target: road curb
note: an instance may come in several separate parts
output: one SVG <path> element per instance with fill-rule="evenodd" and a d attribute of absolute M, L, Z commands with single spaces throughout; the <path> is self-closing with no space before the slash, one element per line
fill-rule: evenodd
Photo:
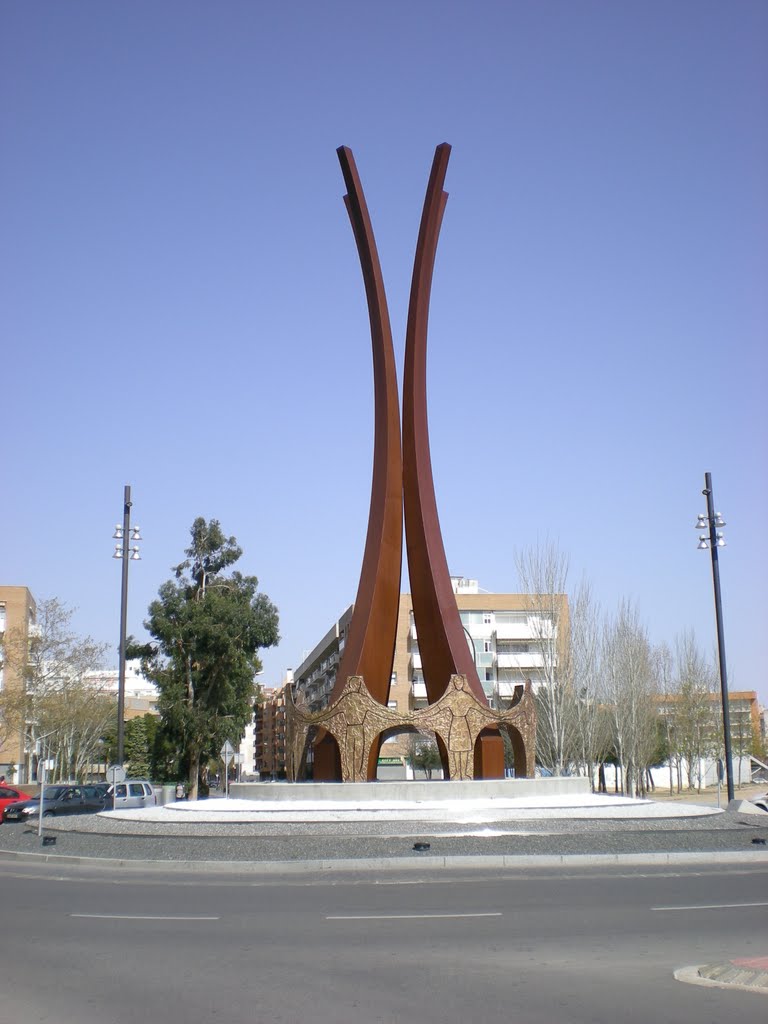
<path fill-rule="evenodd" d="M 448 869 L 493 869 L 570 868 L 586 866 L 695 866 L 719 864 L 733 864 L 768 865 L 768 854 L 762 851 L 726 852 L 678 852 L 634 854 L 492 855 L 440 856 L 416 853 L 409 857 L 355 859 L 350 858 L 265 862 L 243 861 L 147 860 L 123 858 L 103 858 L 0 850 L 0 860 L 63 865 L 83 865 L 98 869 L 132 868 L 144 871 L 176 870 L 193 872 L 259 874 L 341 873 L 390 870 L 395 871 L 416 871 Z"/>
<path fill-rule="evenodd" d="M 735 967 L 731 961 L 724 961 L 717 964 L 684 967 L 673 972 L 674 978 L 682 983 L 711 987 L 749 991 L 763 996 L 768 995 L 768 986 L 765 980 L 765 972 L 741 970 Z"/>

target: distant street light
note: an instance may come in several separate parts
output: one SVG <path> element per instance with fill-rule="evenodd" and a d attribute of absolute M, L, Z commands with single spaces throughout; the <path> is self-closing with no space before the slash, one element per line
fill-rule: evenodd
<path fill-rule="evenodd" d="M 705 473 L 705 487 L 702 492 L 707 498 L 707 514 L 698 514 L 696 528 L 707 532 L 700 534 L 698 550 L 710 549 L 711 553 L 717 632 L 724 738 L 727 789 L 729 802 L 734 799 L 733 771 L 732 760 L 729 703 L 727 679 L 718 554 L 718 548 L 725 546 L 725 540 L 721 528 L 726 525 L 721 515 L 714 511 L 714 504 L 711 473 Z"/>
<path fill-rule="evenodd" d="M 128 598 L 128 572 L 129 560 L 140 560 L 139 549 L 135 542 L 141 541 L 139 527 L 130 527 L 131 487 L 127 484 L 124 489 L 124 506 L 123 525 L 117 524 L 113 538 L 121 542 L 115 545 L 113 557 L 122 560 L 122 580 L 119 657 L 117 745 L 116 763 L 122 767 L 124 757 L 124 718 L 125 696 L 127 602 Z M 129 546 L 129 542 L 133 542 L 133 546 Z"/>

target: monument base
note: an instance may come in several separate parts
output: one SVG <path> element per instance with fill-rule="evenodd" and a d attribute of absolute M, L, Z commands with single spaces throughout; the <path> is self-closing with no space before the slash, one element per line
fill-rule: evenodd
<path fill-rule="evenodd" d="M 361 783 L 315 782 L 280 783 L 232 783 L 230 793 L 233 798 L 257 801 L 279 802 L 289 804 L 295 802 L 327 802 L 356 804 L 433 803 L 472 800 L 535 798 L 591 794 L 590 780 L 585 777 L 547 777 L 549 778 L 487 779 L 464 781 L 397 781 Z"/>

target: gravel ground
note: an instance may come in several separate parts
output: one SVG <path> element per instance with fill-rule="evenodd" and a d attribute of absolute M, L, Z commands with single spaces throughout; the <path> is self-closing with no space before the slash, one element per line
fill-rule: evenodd
<path fill-rule="evenodd" d="M 121 860 L 261 862 L 411 857 L 415 841 L 429 842 L 430 848 L 419 857 L 529 855 L 764 852 L 768 864 L 768 818 L 728 810 L 722 814 L 693 818 L 634 820 L 603 820 L 552 818 L 541 821 L 488 821 L 481 824 L 459 824 L 447 822 L 353 821 L 342 823 L 222 823 L 166 824 L 112 820 L 94 815 L 80 815 L 45 823 L 44 835 L 56 838 L 55 845 L 42 846 L 36 828 L 29 824 L 0 824 L 0 854 L 43 853 L 53 856 L 97 857 Z"/>

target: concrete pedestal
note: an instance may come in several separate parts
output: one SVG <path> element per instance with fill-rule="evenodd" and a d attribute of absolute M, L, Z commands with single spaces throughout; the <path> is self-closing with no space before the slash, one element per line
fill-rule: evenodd
<path fill-rule="evenodd" d="M 536 779 L 495 779 L 464 781 L 398 781 L 363 783 L 308 782 L 292 783 L 233 783 L 230 787 L 230 794 L 233 798 L 257 801 L 282 802 L 340 802 L 352 804 L 377 802 L 385 805 L 393 803 L 438 803 L 442 801 L 497 799 L 509 800 L 519 798 L 546 797 L 587 794 L 591 792 L 590 781 L 584 777 L 552 777 Z"/>

